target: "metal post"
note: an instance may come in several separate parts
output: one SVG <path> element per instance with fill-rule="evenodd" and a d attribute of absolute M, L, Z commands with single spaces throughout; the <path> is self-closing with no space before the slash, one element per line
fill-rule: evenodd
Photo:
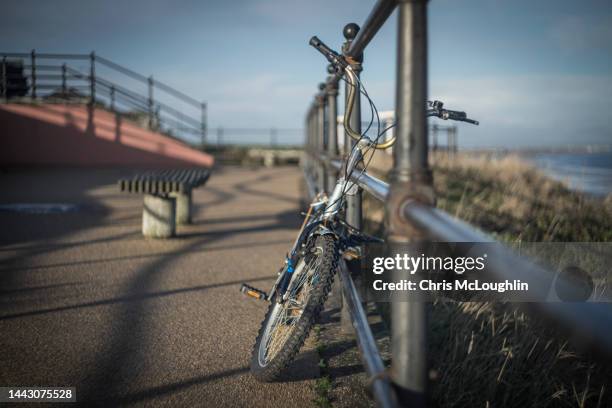
<path fill-rule="evenodd" d="M 400 0 L 399 5 L 398 28 L 396 100 L 397 140 L 394 150 L 394 166 L 390 176 L 390 188 L 386 211 L 388 255 L 407 252 L 407 243 L 418 244 L 425 241 L 425 236 L 402 216 L 402 209 L 407 202 L 418 201 L 433 205 L 432 177 L 428 164 L 428 148 L 426 111 L 427 91 L 427 33 L 426 16 L 427 0 Z M 392 356 L 391 376 L 402 405 L 424 406 L 427 386 L 427 315 L 426 304 L 417 297 L 407 301 L 394 301 L 391 306 Z M 392 277 L 394 281 L 406 278 L 405 271 L 395 270 Z"/>
<path fill-rule="evenodd" d="M 346 200 L 346 222 L 356 228 L 361 230 L 362 224 L 362 192 L 360 187 L 354 195 L 349 195 Z M 361 94 L 358 89 L 349 123 L 354 131 L 361 133 Z M 343 30 L 343 34 L 346 40 L 341 51 L 346 55 L 351 46 L 351 42 L 357 35 L 360 29 L 358 25 L 354 23 L 350 23 L 345 26 Z M 364 302 L 366 301 L 366 294 L 363 287 L 364 279 L 360 276 L 361 268 L 360 261 L 356 260 L 349 263 L 348 267 L 352 274 L 357 277 L 355 284 L 358 288 Z M 343 299 L 341 318 L 341 329 L 345 332 L 352 332 L 352 327 L 347 309 L 346 299 Z M 358 78 L 362 68 L 363 55 L 359 55 L 351 59 L 351 67 Z M 351 150 L 355 143 L 345 131 L 344 142 L 344 149 L 346 155 L 350 154 Z M 345 107 L 350 85 L 347 81 L 345 84 Z"/>
<path fill-rule="evenodd" d="M 154 81 L 152 76 L 149 76 L 147 80 L 148 86 L 148 97 L 147 102 L 148 108 L 149 124 L 149 128 L 152 129 L 154 128 L 154 110 L 153 112 L 154 98 L 153 91 L 154 85 Z"/>
<path fill-rule="evenodd" d="M 31 76 L 31 95 L 32 99 L 36 99 L 37 95 L 36 88 L 36 60 L 35 51 L 33 48 L 31 51 L 31 70 L 30 68 Z"/>
<path fill-rule="evenodd" d="M 217 128 L 217 145 L 220 146 L 222 145 L 223 141 L 223 129 L 224 128 L 221 127 Z"/>
<path fill-rule="evenodd" d="M 326 103 L 323 91 L 325 88 L 325 84 L 321 83 L 319 86 L 320 93 L 316 96 L 317 102 L 317 115 L 316 130 L 317 134 L 316 147 L 316 154 L 319 159 L 325 151 L 325 109 Z M 317 184 L 319 191 L 325 191 L 326 177 L 325 165 L 319 160 L 317 160 Z"/>
<path fill-rule="evenodd" d="M 201 140 L 202 146 L 204 146 L 206 142 L 207 134 L 207 103 L 202 101 L 201 106 Z"/>
<path fill-rule="evenodd" d="M 116 87 L 112 86 L 110 88 L 110 95 L 111 111 L 115 112 L 115 88 Z"/>
<path fill-rule="evenodd" d="M 90 54 L 90 74 L 89 78 L 90 82 L 90 103 L 93 107 L 95 103 L 95 53 L 92 51 Z"/>
<path fill-rule="evenodd" d="M 271 128 L 270 131 L 270 144 L 271 146 L 275 146 L 277 143 L 277 131 L 275 128 Z"/>
<path fill-rule="evenodd" d="M 310 107 L 309 124 L 309 146 L 308 144 L 309 153 L 308 157 L 309 157 L 308 169 L 309 175 L 312 179 L 315 174 L 316 164 L 316 160 L 314 160 L 312 155 L 313 155 L 315 151 L 316 125 L 315 127 L 316 113 L 316 106 L 314 102 Z"/>
<path fill-rule="evenodd" d="M 4 56 L 2 60 L 2 96 L 5 101 L 7 98 L 7 83 L 8 83 L 7 79 L 6 60 L 6 56 Z"/>
<path fill-rule="evenodd" d="M 63 98 L 67 98 L 67 68 L 65 63 L 63 64 L 62 65 L 62 80 L 61 78 L 62 84 L 62 95 L 65 97 Z"/>
<path fill-rule="evenodd" d="M 329 160 L 337 158 L 339 153 L 338 144 L 337 119 L 337 108 L 338 84 L 336 81 L 328 82 L 326 89 L 327 105 L 327 155 Z M 334 188 L 337 176 L 337 171 L 332 171 L 329 167 L 327 175 L 327 191 L 329 195 Z M 328 72 L 333 74 L 333 66 L 328 66 Z"/>

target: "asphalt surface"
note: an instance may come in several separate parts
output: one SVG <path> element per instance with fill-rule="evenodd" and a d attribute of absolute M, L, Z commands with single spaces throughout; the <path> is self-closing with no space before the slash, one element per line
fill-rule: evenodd
<path fill-rule="evenodd" d="M 252 346 L 267 305 L 242 297 L 237 288 L 245 281 L 268 290 L 301 222 L 298 211 L 300 173 L 296 167 L 269 169 L 224 168 L 214 172 L 207 185 L 194 191 L 195 212 L 193 225 L 178 227 L 178 237 L 168 240 L 145 240 L 141 235 L 142 195 L 120 194 L 115 180 L 129 172 L 116 170 L 48 169 L 0 172 L 0 203 L 65 203 L 78 205 L 72 213 L 26 214 L 0 209 L 0 386 L 76 386 L 78 401 L 86 405 L 121 406 L 125 405 L 236 406 L 312 406 L 315 395 L 312 386 L 318 374 L 317 353 L 306 347 L 281 383 L 258 384 L 247 372 Z"/>

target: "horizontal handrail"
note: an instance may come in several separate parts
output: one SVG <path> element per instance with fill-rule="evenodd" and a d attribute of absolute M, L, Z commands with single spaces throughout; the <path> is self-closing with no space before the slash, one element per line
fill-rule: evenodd
<path fill-rule="evenodd" d="M 43 53 L 35 52 L 35 57 L 43 59 L 61 59 L 82 60 L 86 60 L 90 58 L 89 54 L 55 53 Z M 3 56 L 17 58 L 30 58 L 32 55 L 32 53 L 18 53 L 4 52 L 0 52 L 0 55 Z"/>
<path fill-rule="evenodd" d="M 338 269 L 341 280 L 344 299 L 346 300 L 352 323 L 355 329 L 357 336 L 357 343 L 363 357 L 364 365 L 369 377 L 372 381 L 373 394 L 377 402 L 379 407 L 390 408 L 398 406 L 395 394 L 392 390 L 391 385 L 385 373 L 385 367 L 378 351 L 376 342 L 369 325 L 366 313 L 362 305 L 362 301 L 350 275 L 345 261 L 341 258 Z"/>
<path fill-rule="evenodd" d="M 221 127 L 215 128 L 209 128 L 210 131 L 218 130 L 220 129 L 227 132 L 238 133 L 255 133 L 253 132 L 269 133 L 271 130 L 279 132 L 303 132 L 304 129 L 294 128 L 278 128 L 274 127 L 258 128 L 243 128 Z"/>
<path fill-rule="evenodd" d="M 154 80 L 114 62 L 103 57 L 95 55 L 96 61 L 101 63 L 120 72 L 144 83 L 148 83 L 151 79 L 154 86 L 157 87 L 194 106 L 200 108 L 202 103 L 187 95 L 158 80 Z"/>
<path fill-rule="evenodd" d="M 350 176 L 350 180 L 359 185 L 363 189 L 369 193 L 375 198 L 380 201 L 386 201 L 388 195 L 389 187 L 387 183 L 372 176 L 365 172 L 355 170 Z M 330 164 L 333 169 L 337 171 L 340 171 L 342 167 L 342 162 L 338 160 L 331 160 Z"/>
<path fill-rule="evenodd" d="M 373 9 L 368 16 L 365 22 L 359 31 L 357 35 L 351 42 L 350 47 L 346 53 L 346 55 L 352 58 L 359 58 L 367 46 L 392 13 L 397 5 L 397 0 L 378 0 Z"/>
<path fill-rule="evenodd" d="M 181 100 L 197 108 L 201 108 L 203 103 L 184 93 L 158 80 L 154 80 L 150 77 L 141 74 L 101 56 L 93 53 L 87 54 L 55 53 L 42 53 L 38 52 L 32 53 L 22 53 L 0 52 L 0 56 L 19 58 L 31 58 L 33 54 L 38 59 L 52 59 L 75 60 L 91 60 L 92 58 L 97 62 L 141 82 L 147 84 L 152 80 L 153 86 L 168 93 Z M 36 68 L 39 68 L 37 63 Z"/>
<path fill-rule="evenodd" d="M 138 103 L 138 107 L 144 110 L 148 109 L 148 98 L 144 96 L 129 90 L 99 76 L 95 76 L 95 82 L 105 87 L 110 90 L 112 88 L 114 91 L 123 95 Z M 159 107 L 181 121 L 188 123 L 196 128 L 200 126 L 200 121 L 197 120 L 163 103 L 157 101 L 153 104 Z M 84 79 L 89 79 L 88 75 L 70 67 L 66 67 L 67 71 L 71 72 L 72 74 Z M 201 129 L 197 131 L 201 133 Z"/>
<path fill-rule="evenodd" d="M 575 284 L 552 272 L 494 239 L 477 228 L 450 215 L 434 206 L 434 190 L 428 158 L 427 116 L 425 110 L 412 108 L 417 105 L 424 109 L 427 98 L 427 0 L 377 0 L 360 31 L 355 24 L 345 25 L 343 52 L 347 63 L 358 72 L 362 70 L 362 53 L 391 14 L 398 5 L 397 59 L 396 138 L 391 185 L 359 169 L 353 171 L 349 178 L 364 192 L 385 203 L 386 250 L 398 252 L 408 242 L 477 242 L 494 243 L 488 248 L 486 273 L 495 280 L 529 280 L 529 295 L 519 299 L 521 307 L 539 314 L 552 324 L 572 334 L 570 338 L 580 340 L 579 345 L 588 345 L 608 358 L 612 357 L 612 303 L 593 303 L 527 302 L 536 299 L 548 299 L 552 281 L 570 291 L 578 289 Z M 398 397 L 403 405 L 425 406 L 428 379 L 427 358 L 427 313 L 423 303 L 393 302 L 391 306 L 391 341 L 392 363 L 390 374 Z M 342 75 L 337 72 L 327 77 L 325 86 L 320 85 L 306 113 L 305 155 L 302 161 L 308 192 L 312 198 L 316 192 L 331 192 L 344 171 L 342 162 L 338 160 L 338 136 L 335 120 L 328 120 L 337 116 L 338 83 Z M 340 268 L 344 292 L 343 296 L 360 344 L 360 351 L 368 374 L 378 378 L 380 367 L 372 369 L 379 357 L 378 351 L 369 339 L 370 331 L 357 295 L 350 290 L 354 284 L 343 262 Z M 345 221 L 359 229 L 363 221 L 360 191 L 346 199 Z M 385 398 L 394 396 L 390 390 L 382 390 L 374 384 L 373 395 L 381 406 Z M 359 124 L 359 107 L 350 121 Z M 345 151 L 349 151 L 351 145 L 345 142 Z M 442 127 L 434 127 L 434 134 Z M 405 188 L 408 182 L 413 188 Z"/>
<path fill-rule="evenodd" d="M 607 354 L 612 356 L 612 305 L 604 303 L 586 303 L 577 308 L 570 307 L 561 303 L 530 303 L 528 306 L 535 311 L 543 314 L 552 319 L 566 330 L 586 335 L 595 347 Z M 439 209 L 412 201 L 405 204 L 403 208 L 403 216 L 416 227 L 425 232 L 430 239 L 441 242 L 477 242 L 494 243 L 498 241 L 478 229 L 458 219 Z M 499 244 L 491 247 L 488 254 L 487 270 L 497 279 L 504 280 L 520 279 L 531 282 L 531 294 L 540 298 L 546 298 L 553 273 L 516 254 L 511 250 Z M 380 201 L 386 201 L 389 193 L 389 184 L 364 172 L 355 170 L 350 179 L 365 191 Z M 342 166 L 340 160 L 331 160 L 327 163 L 338 172 Z M 325 161 L 325 155 L 313 157 L 321 161 Z"/>

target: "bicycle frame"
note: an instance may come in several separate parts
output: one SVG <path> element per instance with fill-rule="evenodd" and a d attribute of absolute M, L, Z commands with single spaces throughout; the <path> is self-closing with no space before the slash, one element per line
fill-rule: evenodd
<path fill-rule="evenodd" d="M 338 231 L 336 226 L 340 220 L 338 216 L 344 205 L 343 199 L 344 195 L 355 194 L 358 187 L 355 183 L 349 180 L 351 174 L 363 160 L 366 148 L 385 149 L 393 145 L 395 141 L 395 136 L 383 142 L 378 142 L 378 138 L 373 141 L 367 135 L 354 131 L 349 124 L 356 97 L 359 93 L 359 85 L 357 77 L 350 65 L 337 60 L 338 55 L 329 50 L 330 60 L 345 76 L 349 85 L 348 89 L 346 109 L 344 115 L 344 127 L 346 132 L 356 143 L 347 159 L 343 161 L 344 175 L 339 175 L 334 188 L 329 198 L 320 193 L 311 204 L 297 238 L 294 243 L 276 282 L 266 299 L 271 299 L 276 294 L 277 301 L 282 302 L 287 288 L 295 269 L 300 248 L 314 235 L 334 234 L 340 241 L 341 246 L 349 246 L 349 236 L 343 231 Z M 454 111 L 443 109 L 443 103 L 439 101 L 428 102 L 429 108 L 426 112 L 426 116 L 469 122 L 477 125 L 478 122 L 467 118 L 465 112 Z M 326 46 L 316 39 L 315 46 L 320 47 L 326 52 Z"/>

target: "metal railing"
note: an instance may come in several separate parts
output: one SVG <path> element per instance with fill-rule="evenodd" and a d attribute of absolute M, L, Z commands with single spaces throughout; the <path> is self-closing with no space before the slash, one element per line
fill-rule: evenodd
<path fill-rule="evenodd" d="M 224 146 L 231 145 L 265 146 L 276 147 L 289 147 L 298 146 L 302 144 L 304 130 L 296 128 L 277 128 L 279 127 L 259 128 L 251 127 L 247 128 L 229 127 L 219 126 L 212 128 L 208 128 L 209 142 L 210 145 Z"/>
<path fill-rule="evenodd" d="M 427 0 L 378 0 L 361 30 L 354 24 L 347 25 L 344 30 L 346 40 L 342 50 L 356 72 L 362 71 L 362 52 L 397 6 L 398 10 L 396 100 L 397 140 L 393 153 L 394 161 L 389 184 L 366 173 L 353 172 L 351 178 L 364 192 L 385 203 L 386 246 L 388 254 L 403 253 L 407 244 L 425 244 L 429 241 L 456 242 L 490 242 L 494 240 L 473 227 L 434 207 L 433 179 L 428 160 L 427 119 L 425 109 L 427 98 Z M 391 343 L 392 363 L 387 375 L 366 319 L 361 299 L 345 263 L 341 262 L 340 273 L 343 289 L 342 325 L 349 318 L 355 331 L 366 370 L 371 379 L 373 393 L 378 406 L 423 406 L 426 400 L 428 377 L 427 354 L 427 315 L 425 302 L 392 302 L 391 307 Z M 321 84 L 306 117 L 304 172 L 310 196 L 332 189 L 341 168 L 336 121 L 339 75 L 333 73 Z M 554 324 L 567 330 L 608 357 L 612 356 L 612 315 L 610 305 L 603 303 L 531 303 L 523 305 L 530 311 L 538 312 Z M 512 280 L 529 270 L 536 292 L 549 289 L 544 283 L 552 272 L 545 270 L 501 245 L 497 250 L 488 254 L 490 273 L 497 277 Z M 347 197 L 347 222 L 357 227 L 361 226 L 361 194 Z M 359 96 L 350 123 L 355 131 L 360 131 Z M 351 139 L 345 134 L 345 154 L 352 148 Z M 403 271 L 393 271 L 395 280 L 401 279 Z"/>
<path fill-rule="evenodd" d="M 125 114 L 136 120 L 141 120 L 150 128 L 182 139 L 193 144 L 205 144 L 207 135 L 207 103 L 199 101 L 152 77 L 143 75 L 96 54 L 73 54 L 39 53 L 33 50 L 29 53 L 12 53 L 0 52 L 0 98 L 5 101 L 18 100 L 75 101 L 103 105 L 114 112 Z M 98 74 L 101 69 L 107 70 L 112 79 Z M 144 90 L 136 91 L 133 85 L 144 85 Z M 73 65 L 86 63 L 86 70 Z M 178 103 L 183 105 L 185 109 L 176 108 Z M 132 81 L 131 87 L 125 84 L 128 80 Z"/>

